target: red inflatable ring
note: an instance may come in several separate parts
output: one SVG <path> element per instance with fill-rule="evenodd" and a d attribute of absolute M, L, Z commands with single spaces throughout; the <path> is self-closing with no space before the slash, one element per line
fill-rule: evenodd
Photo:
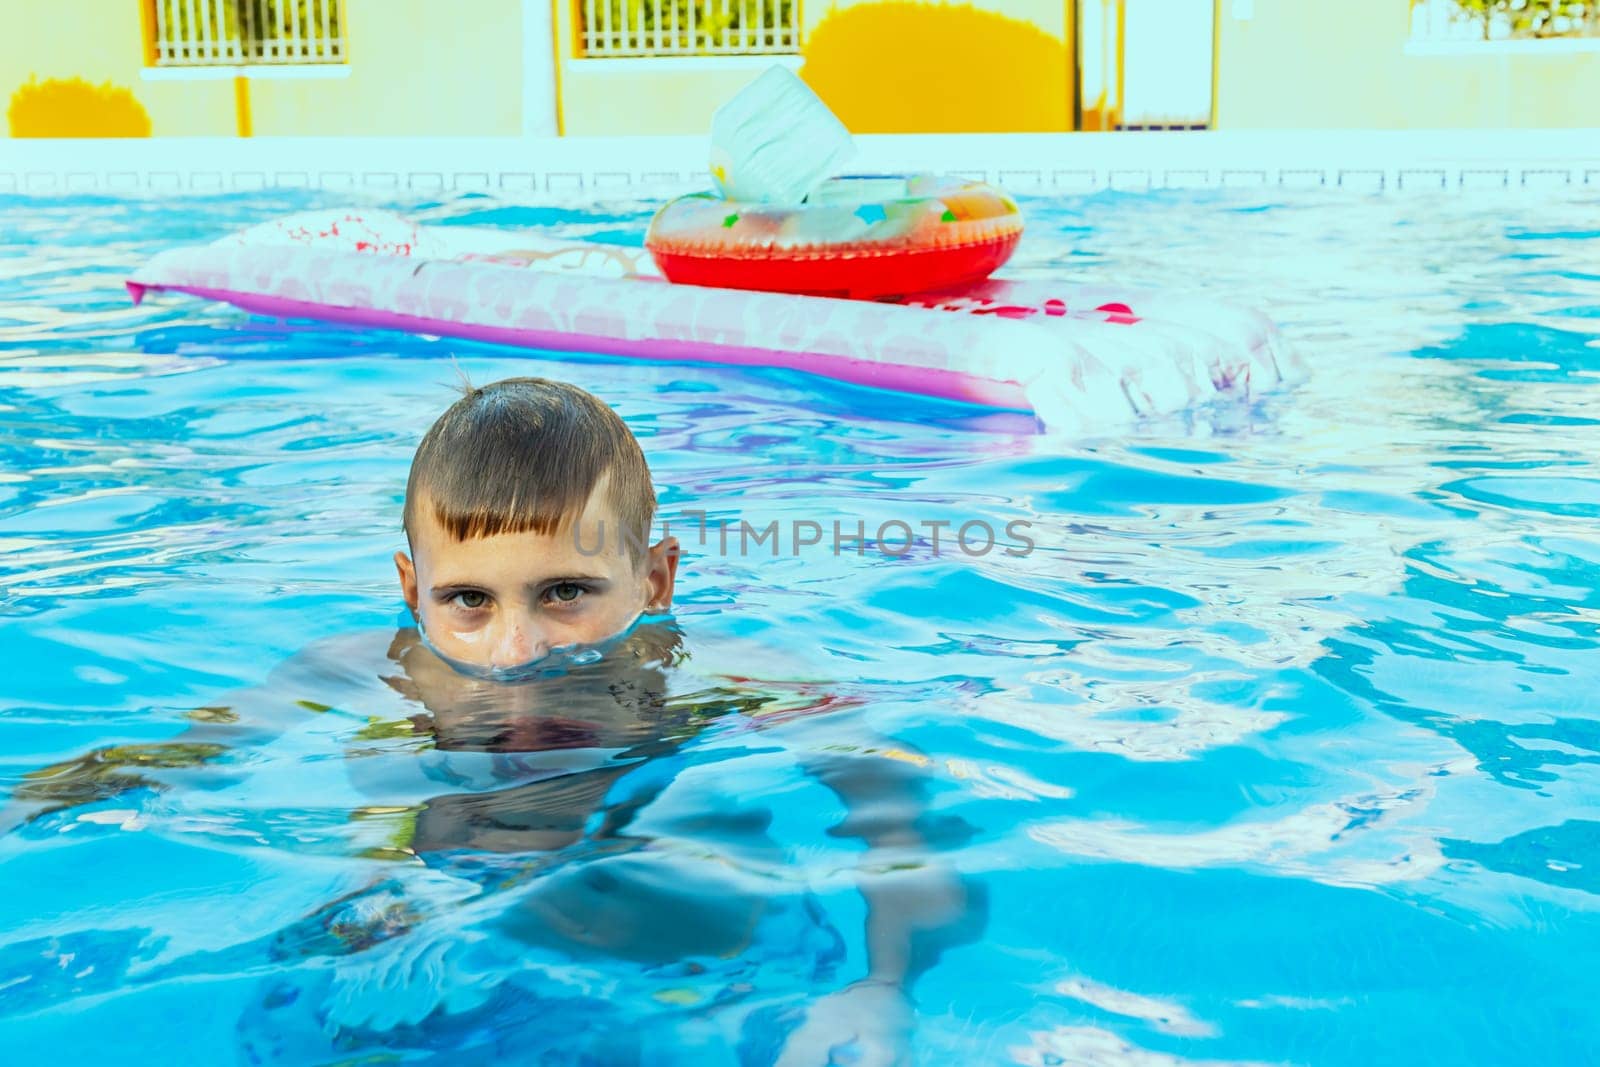
<path fill-rule="evenodd" d="M 662 272 L 671 282 L 716 287 L 872 299 L 957 287 L 984 279 L 1008 260 L 1022 234 L 1022 217 L 1014 199 L 989 185 L 959 179 L 920 176 L 839 178 L 829 181 L 797 208 L 730 201 L 708 192 L 677 198 L 659 209 L 648 230 L 645 245 Z"/>

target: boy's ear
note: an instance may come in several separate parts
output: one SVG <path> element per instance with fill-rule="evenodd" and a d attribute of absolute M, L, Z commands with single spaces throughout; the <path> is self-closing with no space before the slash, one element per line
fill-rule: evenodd
<path fill-rule="evenodd" d="M 414 564 L 404 552 L 396 551 L 394 559 L 403 596 L 414 617 L 418 614 L 418 589 Z"/>
<path fill-rule="evenodd" d="M 678 540 L 674 537 L 668 536 L 649 549 L 648 570 L 646 577 L 648 591 L 647 610 L 654 612 L 664 612 L 671 607 L 680 552 Z"/>

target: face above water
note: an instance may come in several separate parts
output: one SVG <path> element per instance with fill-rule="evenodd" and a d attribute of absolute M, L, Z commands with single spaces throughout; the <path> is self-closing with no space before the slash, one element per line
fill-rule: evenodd
<path fill-rule="evenodd" d="M 427 500 L 415 509 L 410 539 L 414 559 L 399 551 L 395 558 L 403 594 L 429 641 L 443 656 L 472 667 L 506 669 L 534 662 L 556 648 L 599 643 L 628 629 L 643 612 L 665 612 L 671 604 L 677 561 L 677 542 L 670 537 L 647 549 L 643 559 L 628 550 L 616 519 L 597 491 L 574 524 L 551 533 L 504 533 L 458 542 L 439 522 Z"/>

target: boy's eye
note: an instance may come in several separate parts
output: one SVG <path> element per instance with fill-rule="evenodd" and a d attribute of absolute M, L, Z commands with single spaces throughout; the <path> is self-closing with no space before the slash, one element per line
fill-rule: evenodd
<path fill-rule="evenodd" d="M 561 583 L 549 589 L 549 596 L 554 600 L 561 603 L 570 603 L 581 597 L 586 590 L 581 586 L 575 583 Z"/>
<path fill-rule="evenodd" d="M 475 609 L 483 607 L 487 602 L 488 598 L 483 592 L 472 590 L 466 590 L 456 594 L 454 598 L 459 605 L 468 609 Z"/>

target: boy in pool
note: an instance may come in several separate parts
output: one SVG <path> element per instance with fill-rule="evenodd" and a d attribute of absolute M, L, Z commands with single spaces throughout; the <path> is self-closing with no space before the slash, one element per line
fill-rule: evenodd
<path fill-rule="evenodd" d="M 571 385 L 532 378 L 508 380 L 468 392 L 436 420 L 416 451 L 407 484 L 403 523 L 412 555 L 397 551 L 395 560 L 403 596 L 426 642 L 446 661 L 469 669 L 505 673 L 542 659 L 554 649 L 594 645 L 622 634 L 643 615 L 664 613 L 671 607 L 679 550 L 673 537 L 645 546 L 656 503 L 643 451 L 620 418 L 597 398 Z"/>
<path fill-rule="evenodd" d="M 394 556 L 402 592 L 417 623 L 418 642 L 396 655 L 425 707 L 430 687 L 450 693 L 432 715 L 436 736 L 473 734 L 469 721 L 504 722 L 503 712 L 484 715 L 483 689 L 464 715 L 459 692 L 476 674 L 507 681 L 559 651 L 598 646 L 637 664 L 671 662 L 677 641 L 639 620 L 670 610 L 678 566 L 678 544 L 670 536 L 647 545 L 657 506 L 643 450 L 619 417 L 597 398 L 569 384 L 525 377 L 470 389 L 437 420 L 417 449 L 408 481 L 403 520 L 411 552 Z M 907 985 L 963 922 L 964 893 L 952 877 L 887 876 L 862 887 L 868 899 L 868 976 L 813 1005 L 779 1063 L 828 1062 L 828 1048 L 855 1043 L 858 1062 L 892 1062 L 903 1052 Z M 506 833 L 504 818 L 484 818 L 485 794 L 432 799 L 419 818 L 414 847 L 540 850 L 570 846 L 623 768 L 591 771 L 591 788 L 565 791 L 573 810 L 522 795 L 509 806 L 543 812 L 537 824 Z M 625 891 L 609 904 L 604 923 L 585 915 L 596 895 L 568 888 L 529 908 L 522 934 L 563 943 L 590 938 L 607 954 L 655 957 L 692 951 L 698 930 L 675 929 L 659 898 L 640 885 L 631 909 Z M 806 770 L 840 796 L 859 827 L 839 827 L 877 849 L 925 846 L 915 809 L 921 794 L 902 761 L 834 755 L 805 761 Z M 658 736 L 666 683 L 645 681 L 595 701 L 579 704 L 585 724 L 621 721 Z M 658 786 L 609 809 L 598 837 L 611 837 L 659 791 Z M 703 922 L 715 956 L 735 951 L 724 922 Z M 538 740 L 501 737 L 497 751 L 549 748 Z M 583 688 L 581 663 L 563 712 L 570 719 Z M 469 680 L 438 678 L 444 663 Z M 699 926 L 702 916 L 679 916 L 679 925 Z M 541 782 L 523 789 L 554 793 Z M 618 906 L 634 913 L 619 922 Z"/>
<path fill-rule="evenodd" d="M 409 550 L 394 556 L 403 596 L 415 623 L 380 642 L 355 634 L 306 651 L 274 672 L 263 695 L 215 714 L 156 758 L 130 752 L 142 774 L 160 776 L 161 759 L 210 761 L 232 746 L 263 760 L 260 736 L 285 736 L 295 774 L 326 767 L 329 743 L 349 745 L 342 769 L 372 812 L 402 825 L 390 851 L 427 864 L 333 903 L 272 941 L 272 958 L 333 958 L 336 985 L 317 1008 L 292 985 L 266 1001 L 324 1013 L 300 1027 L 269 1017 L 244 1027 L 257 1054 L 268 1054 L 277 1034 L 314 1033 L 327 1026 L 392 1045 L 396 1030 L 479 1033 L 482 1010 L 500 1028 L 528 1015 L 506 1006 L 521 958 L 637 961 L 647 995 L 667 1004 L 729 961 L 710 1015 L 727 1005 L 794 1004 L 793 990 L 831 986 L 839 935 L 787 878 L 767 813 L 743 796 L 755 781 L 724 782 L 725 804 L 691 810 L 671 792 L 680 779 L 703 796 L 723 751 L 702 742 L 719 723 L 776 722 L 789 745 L 802 771 L 842 800 L 848 816 L 829 833 L 864 842 L 858 886 L 865 901 L 865 976 L 806 1004 L 805 1017 L 772 1054 L 780 1065 L 826 1064 L 835 1048 L 857 1064 L 894 1063 L 906 1054 L 910 985 L 948 945 L 972 938 L 982 919 L 982 899 L 927 854 L 961 836 L 926 816 L 924 775 L 914 762 L 805 740 L 826 728 L 803 717 L 839 706 L 821 687 L 745 684 L 676 692 L 682 635 L 668 620 L 679 560 L 675 540 L 646 541 L 657 505 L 641 447 L 611 408 L 575 386 L 537 379 L 514 379 L 468 390 L 426 433 L 410 469 L 403 515 Z M 89 788 L 67 770 L 46 779 L 72 785 L 67 804 L 140 784 L 103 751 L 84 763 L 97 776 Z M 600 1020 L 597 1049 L 574 1037 L 603 1063 L 635 1060 L 637 1036 Z M 580 1028 L 581 1004 L 545 1017 L 527 1040 L 553 1049 L 549 1026 Z M 716 842 L 720 863 L 704 862 L 705 842 Z M 369 722 L 352 741 L 349 712 Z M 251 966 L 261 947 L 237 948 Z M 318 711 L 307 735 L 303 708 Z"/>

